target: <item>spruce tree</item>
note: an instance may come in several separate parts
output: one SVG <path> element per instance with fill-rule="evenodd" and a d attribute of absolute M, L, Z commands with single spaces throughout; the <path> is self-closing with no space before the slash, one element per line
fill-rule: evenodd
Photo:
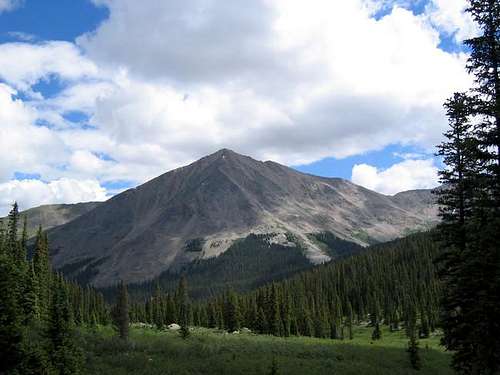
<path fill-rule="evenodd" d="M 229 291 L 226 298 L 225 315 L 225 319 L 224 319 L 226 327 L 229 332 L 236 331 L 240 329 L 241 316 L 238 298 L 234 291 Z"/>
<path fill-rule="evenodd" d="M 13 372 L 21 363 L 23 357 L 22 346 L 23 335 L 22 334 L 22 319 L 23 321 L 22 309 L 19 303 L 18 283 L 20 278 L 19 271 L 15 264 L 14 260 L 7 253 L 0 253 L 0 349 L 0 374 Z"/>
<path fill-rule="evenodd" d="M 281 318 L 278 297 L 278 293 L 276 285 L 273 284 L 270 297 L 268 300 L 268 306 L 267 306 L 269 313 L 269 318 L 267 322 L 269 327 L 269 333 L 275 336 L 280 336 L 281 330 Z"/>
<path fill-rule="evenodd" d="M 419 351 L 418 342 L 414 333 L 410 338 L 407 351 L 409 356 L 410 363 L 412 368 L 416 370 L 420 370 L 421 368 L 421 361 Z"/>
<path fill-rule="evenodd" d="M 37 292 L 38 312 L 41 319 L 46 320 L 48 315 L 50 300 L 50 295 L 52 275 L 49 256 L 48 242 L 46 234 L 42 232 L 41 225 L 38 229 L 35 242 L 35 247 L 32 261 L 37 285 Z"/>
<path fill-rule="evenodd" d="M 348 336 L 349 340 L 352 340 L 353 338 L 353 311 L 352 306 L 350 302 L 348 302 L 347 307 L 347 314 L 346 323 L 348 330 Z"/>
<path fill-rule="evenodd" d="M 180 334 L 183 339 L 187 339 L 190 334 L 189 326 L 190 320 L 189 318 L 190 314 L 190 307 L 187 282 L 186 278 L 183 275 L 180 280 L 177 292 L 177 299 L 179 307 L 180 327 L 181 325 Z"/>
<path fill-rule="evenodd" d="M 470 0 L 468 10 L 482 32 L 479 36 L 465 41 L 471 52 L 466 69 L 475 76 L 475 85 L 467 95 L 456 96 L 447 105 L 451 129 L 446 135 L 448 139 L 441 147 L 440 151 L 448 168 L 441 172 L 442 189 L 439 193 L 442 210 L 442 223 L 439 229 L 440 239 L 444 252 L 441 262 L 441 278 L 444 284 L 443 309 L 441 324 L 444 330 L 443 344 L 453 352 L 453 367 L 460 373 L 494 374 L 500 370 L 500 326 L 497 321 L 500 314 L 500 245 L 498 241 L 500 230 L 500 85 L 499 72 L 500 50 L 499 44 L 500 6 L 498 0 Z M 464 136 L 458 137 L 461 128 Z"/>
<path fill-rule="evenodd" d="M 421 370 L 421 361 L 419 351 L 418 343 L 416 335 L 416 314 L 413 312 L 411 312 L 406 323 L 407 327 L 407 334 L 409 338 L 408 348 L 407 350 L 409 357 L 411 367 L 416 370 Z"/>
<path fill-rule="evenodd" d="M 113 326 L 118 333 L 119 337 L 123 340 L 128 340 L 129 334 L 129 326 L 130 322 L 129 313 L 129 298 L 126 284 L 122 280 L 120 283 L 117 301 L 113 309 L 112 314 Z"/>
<path fill-rule="evenodd" d="M 74 321 L 67 288 L 63 279 L 59 276 L 56 283 L 54 293 L 52 297 L 48 324 L 47 335 L 50 340 L 50 349 L 49 353 L 53 368 L 55 369 L 57 374 L 64 375 L 78 374 L 82 373 L 83 361 L 83 353 L 78 347 L 76 342 Z"/>
<path fill-rule="evenodd" d="M 372 340 L 377 341 L 375 340 L 380 340 L 382 336 L 380 328 L 380 325 L 378 321 L 375 324 L 374 329 L 372 333 Z"/>

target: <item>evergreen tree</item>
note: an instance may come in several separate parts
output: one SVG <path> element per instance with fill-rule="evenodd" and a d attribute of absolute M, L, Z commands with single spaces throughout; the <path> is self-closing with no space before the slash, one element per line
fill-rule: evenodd
<path fill-rule="evenodd" d="M 42 320 L 46 320 L 49 311 L 51 283 L 52 278 L 51 277 L 52 273 L 50 263 L 48 245 L 47 236 L 42 231 L 41 225 L 37 232 L 35 244 L 35 248 L 32 261 L 35 275 L 36 275 L 38 311 L 39 315 Z"/>
<path fill-rule="evenodd" d="M 280 336 L 281 326 L 281 320 L 279 304 L 278 297 L 278 293 L 276 285 L 273 284 L 271 290 L 271 294 L 268 300 L 269 319 L 268 321 L 269 333 L 276 336 Z"/>
<path fill-rule="evenodd" d="M 348 336 L 349 340 L 352 340 L 353 338 L 353 311 L 352 306 L 350 302 L 348 302 L 347 307 L 347 316 L 346 323 L 348 330 Z"/>
<path fill-rule="evenodd" d="M 452 100 L 446 103 L 451 129 L 446 135 L 448 139 L 439 149 L 448 168 L 441 172 L 441 181 L 444 186 L 439 192 L 440 198 L 442 222 L 439 228 L 439 236 L 444 252 L 441 262 L 440 276 L 444 284 L 441 324 L 444 330 L 443 344 L 454 353 L 452 366 L 461 374 L 494 374 L 500 370 L 500 327 L 497 320 L 500 315 L 500 245 L 498 241 L 500 230 L 500 85 L 499 72 L 500 50 L 499 44 L 500 6 L 498 0 L 470 0 L 469 12 L 481 30 L 481 35 L 464 42 L 471 50 L 467 70 L 475 76 L 475 85 L 469 93 L 454 96 Z"/>
<path fill-rule="evenodd" d="M 24 278 L 25 282 L 22 300 L 23 307 L 25 319 L 25 325 L 39 319 L 40 317 L 38 295 L 38 281 L 34 270 L 33 263 L 30 262 L 26 273 Z"/>
<path fill-rule="evenodd" d="M 20 246 L 18 236 L 19 214 L 17 202 L 15 202 L 11 210 L 8 215 L 8 220 L 7 243 L 7 252 L 12 256 L 15 263 L 18 264 L 24 260 L 22 254 L 20 250 Z"/>
<path fill-rule="evenodd" d="M 412 368 L 416 370 L 421 370 L 421 361 L 420 359 L 418 343 L 416 335 L 416 316 L 414 313 L 410 313 L 409 320 L 406 322 L 407 326 L 407 334 L 409 337 L 408 349 L 407 350 L 409 357 L 410 363 Z"/>
<path fill-rule="evenodd" d="M 5 253 L 1 253 L 0 256 L 0 346 L 0 373 L 9 373 L 14 371 L 21 363 L 23 354 L 22 349 L 22 321 L 23 319 L 21 306 L 19 304 L 18 283 L 20 278 L 19 271 L 11 257 Z"/>
<path fill-rule="evenodd" d="M 83 354 L 77 346 L 76 341 L 74 327 L 74 321 L 68 295 L 67 287 L 61 277 L 58 277 L 54 294 L 52 298 L 48 326 L 47 335 L 50 340 L 50 358 L 52 363 L 52 367 L 55 369 L 57 374 L 64 375 L 81 374 L 83 365 Z"/>
<path fill-rule="evenodd" d="M 372 340 L 377 341 L 375 340 L 380 340 L 382 335 L 381 333 L 380 326 L 379 322 L 377 321 L 375 324 L 374 329 L 372 333 Z"/>
<path fill-rule="evenodd" d="M 130 321 L 129 314 L 129 310 L 128 293 L 126 284 L 121 280 L 119 288 L 119 294 L 116 303 L 112 312 L 113 326 L 118 333 L 119 337 L 123 340 L 128 340 L 129 334 L 129 325 Z"/>
<path fill-rule="evenodd" d="M 268 332 L 268 325 L 266 315 L 262 307 L 259 307 L 258 312 L 258 317 L 256 322 L 255 327 L 256 332 L 263 334 Z"/>
<path fill-rule="evenodd" d="M 229 291 L 227 294 L 225 308 L 225 320 L 224 318 L 226 329 L 231 332 L 239 330 L 240 326 L 241 315 L 240 310 L 238 298 L 234 291 Z"/>
<path fill-rule="evenodd" d="M 190 312 L 190 305 L 189 300 L 187 283 L 186 279 L 183 275 L 180 280 L 177 292 L 177 299 L 179 307 L 180 325 L 181 326 L 180 333 L 181 337 L 184 339 L 188 338 L 190 334 L 189 326 L 190 318 L 189 320 Z"/>
<path fill-rule="evenodd" d="M 160 330 L 163 328 L 164 324 L 163 307 L 162 294 L 159 283 L 157 283 L 155 291 L 151 302 L 152 306 L 152 310 L 153 322 L 155 324 L 156 328 Z"/>
<path fill-rule="evenodd" d="M 407 351 L 409 355 L 410 365 L 411 363 L 412 368 L 416 370 L 420 370 L 421 368 L 421 361 L 419 351 L 418 342 L 415 334 L 410 337 L 410 338 Z"/>

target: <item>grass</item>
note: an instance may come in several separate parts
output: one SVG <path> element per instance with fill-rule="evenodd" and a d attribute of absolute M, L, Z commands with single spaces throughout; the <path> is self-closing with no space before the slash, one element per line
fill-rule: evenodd
<path fill-rule="evenodd" d="M 437 374 L 441 375 L 452 374 L 449 365 L 450 356 L 440 348 L 438 336 L 420 340 L 422 368 L 419 372 L 410 368 L 406 349 L 408 341 L 403 332 L 391 333 L 387 330 L 383 330 L 382 341 L 371 342 L 371 328 L 356 327 L 354 340 L 332 340 L 301 337 L 281 338 L 263 335 L 243 334 L 226 334 L 208 329 L 196 328 L 187 340 L 180 339 L 178 332 L 161 332 L 153 329 L 132 328 L 129 344 L 116 339 L 110 327 L 103 327 L 96 331 L 81 331 L 82 344 L 87 352 L 87 374 L 152 374 L 175 374 L 179 375 L 188 374 L 269 374 L 273 360 L 278 364 L 279 374 L 283 375 L 346 374 L 360 375 L 367 374 Z"/>

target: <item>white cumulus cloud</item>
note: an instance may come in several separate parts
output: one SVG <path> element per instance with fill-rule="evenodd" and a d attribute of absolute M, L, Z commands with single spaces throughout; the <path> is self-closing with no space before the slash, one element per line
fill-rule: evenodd
<path fill-rule="evenodd" d="M 427 189 L 436 187 L 438 184 L 438 169 L 431 158 L 426 160 L 406 160 L 393 165 L 386 169 L 380 169 L 374 166 L 366 164 L 356 164 L 352 170 L 352 181 L 357 184 L 384 194 L 394 194 L 403 191 L 417 189 Z"/>
<path fill-rule="evenodd" d="M 101 201 L 107 199 L 105 189 L 101 187 L 98 181 L 94 180 L 79 180 L 64 178 L 46 182 L 34 179 L 20 180 L 13 180 L 0 184 L 0 216 L 6 215 L 10 209 L 13 202 L 17 201 L 21 210 L 44 204 L 65 203 L 73 203 L 91 201 Z"/>
<path fill-rule="evenodd" d="M 7 151 L 0 160 L 0 184 L 8 183 L 17 172 L 40 175 L 43 181 L 58 181 L 64 177 L 77 181 L 97 180 L 101 186 L 117 180 L 126 180 L 136 184 L 224 147 L 262 159 L 271 159 L 289 165 L 307 164 L 330 156 L 341 158 L 381 149 L 394 143 L 415 146 L 427 151 L 439 142 L 447 125 L 441 103 L 454 92 L 470 86 L 471 80 L 464 70 L 467 54 L 446 52 L 439 48 L 441 32 L 467 35 L 469 28 L 462 6 L 446 0 L 433 0 L 418 16 L 407 9 L 407 0 L 310 0 L 277 0 L 235 1 L 175 0 L 164 2 L 153 0 L 93 0 L 97 5 L 109 7 L 109 17 L 97 28 L 71 42 L 54 41 L 0 44 L 0 101 L 0 147 Z M 356 165 L 357 178 L 371 174 L 375 179 L 362 184 L 383 191 L 391 190 L 381 181 L 391 170 L 402 174 L 401 184 L 392 184 L 395 190 L 425 185 L 418 176 L 408 177 L 404 162 L 421 162 L 410 159 L 384 171 Z M 35 87 L 41 80 L 62 89 L 46 99 Z M 378 20 L 372 17 L 381 6 L 391 10 Z"/>
<path fill-rule="evenodd" d="M 39 80 L 49 78 L 53 75 L 63 80 L 76 80 L 91 76 L 95 76 L 98 71 L 95 64 L 81 55 L 79 50 L 73 43 L 61 41 L 52 41 L 41 44 L 19 43 L 8 43 L 0 44 L 0 78 L 15 88 L 27 91 L 32 85 L 36 84 Z"/>

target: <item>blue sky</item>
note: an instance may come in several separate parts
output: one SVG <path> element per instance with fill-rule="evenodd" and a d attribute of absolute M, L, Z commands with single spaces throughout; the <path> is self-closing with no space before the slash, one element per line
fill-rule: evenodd
<path fill-rule="evenodd" d="M 98 6 L 87 0 L 11 1 L 11 7 L 0 10 L 0 81 L 3 94 L 6 132 L 17 139 L 33 134 L 19 149 L 18 155 L 0 165 L 0 190 L 5 196 L 0 209 L 13 199 L 24 201 L 26 206 L 49 202 L 101 199 L 224 147 L 264 160 L 273 159 L 307 173 L 346 178 L 389 195 L 403 189 L 435 186 L 438 162 L 433 155 L 433 146 L 440 141 L 446 122 L 441 106 L 443 99 L 469 82 L 462 68 L 466 57 L 458 39 L 470 32 L 470 22 L 453 2 L 427 0 L 399 1 L 355 0 L 351 3 L 319 0 L 306 8 L 271 2 L 208 4 L 199 0 L 137 3 L 132 0 L 117 2 L 100 0 Z M 355 25 L 358 30 L 370 30 L 361 39 L 352 34 L 352 45 L 335 37 Z"/>

